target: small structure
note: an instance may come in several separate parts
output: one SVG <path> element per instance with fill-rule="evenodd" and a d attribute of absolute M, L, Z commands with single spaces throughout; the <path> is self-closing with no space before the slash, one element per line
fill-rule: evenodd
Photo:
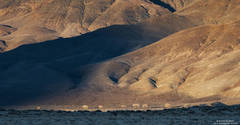
<path fill-rule="evenodd" d="M 163 106 L 166 108 L 171 108 L 171 104 L 167 103 Z"/>
<path fill-rule="evenodd" d="M 87 110 L 88 109 L 88 105 L 83 105 L 82 108 L 83 109 Z"/>
<path fill-rule="evenodd" d="M 119 107 L 123 108 L 127 108 L 127 106 L 126 105 L 122 105 Z"/>
<path fill-rule="evenodd" d="M 36 110 L 41 110 L 41 108 L 42 107 L 38 106 L 37 105 Z"/>
<path fill-rule="evenodd" d="M 75 112 L 77 110 L 71 109 L 64 109 L 64 111 L 71 112 Z"/>
<path fill-rule="evenodd" d="M 103 106 L 102 105 L 98 105 L 98 109 L 103 109 Z"/>
<path fill-rule="evenodd" d="M 132 104 L 132 107 L 135 108 L 139 108 L 140 106 L 140 104 Z"/>
<path fill-rule="evenodd" d="M 142 108 L 148 108 L 148 104 L 144 104 L 143 103 Z"/>

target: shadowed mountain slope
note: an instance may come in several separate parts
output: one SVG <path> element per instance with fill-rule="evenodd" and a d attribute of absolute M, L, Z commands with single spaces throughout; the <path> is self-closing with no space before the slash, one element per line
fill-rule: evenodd
<path fill-rule="evenodd" d="M 239 51 L 240 47 L 239 40 L 239 21 L 231 24 L 215 25 L 208 25 L 189 29 L 179 32 L 148 46 L 123 56 L 118 57 L 86 68 L 88 72 L 84 74 L 80 81 L 81 81 L 74 89 L 68 92 L 65 96 L 61 95 L 59 99 L 55 98 L 55 102 L 61 103 L 61 97 L 69 98 L 68 103 L 73 104 L 82 104 L 82 99 L 85 104 L 102 104 L 107 105 L 111 103 L 114 104 L 122 103 L 127 104 L 137 103 L 146 104 L 144 103 L 152 104 L 161 103 L 159 104 L 170 103 L 183 103 L 196 102 L 221 101 L 232 99 L 239 102 L 239 82 L 240 80 L 238 74 L 240 73 L 239 66 Z M 81 74 L 78 69 L 74 74 Z M 231 101 L 226 101 L 230 104 L 234 102 Z"/>
<path fill-rule="evenodd" d="M 30 44 L 21 46 L 16 49 L 0 54 L 0 59 L 5 61 L 0 62 L 1 74 L 0 72 L 1 86 L 7 91 L 2 91 L 1 97 L 7 99 L 7 102 L 18 102 L 17 98 L 31 98 L 20 92 L 24 91 L 30 95 L 36 95 L 41 96 L 52 91 L 52 90 L 40 92 L 38 85 L 47 85 L 52 84 L 58 86 L 58 81 L 52 82 L 59 77 L 66 79 L 61 81 L 65 85 L 70 85 L 67 87 L 60 87 L 66 89 L 73 88 L 80 83 L 84 73 L 88 74 L 89 71 L 84 69 L 89 65 L 99 63 L 137 49 L 152 43 L 182 29 L 194 26 L 191 23 L 185 24 L 187 20 L 183 17 L 172 15 L 167 17 L 158 17 L 158 20 L 162 20 L 162 23 L 157 24 L 156 19 L 151 23 L 146 24 L 128 25 L 117 25 L 97 30 L 77 37 L 54 40 L 36 44 Z M 43 80 L 41 73 L 45 74 L 43 70 L 49 70 L 56 73 L 49 73 Z M 39 69 L 35 69 L 35 66 L 40 66 Z M 65 77 L 57 76 L 61 74 Z M 29 86 L 29 90 L 24 87 Z M 28 68 L 22 73 L 24 69 L 23 68 Z M 171 22 L 167 20 L 176 20 Z M 37 89 L 36 91 L 32 91 L 32 89 Z M 44 89 L 47 87 L 42 87 L 40 88 Z M 9 96 L 5 96 L 7 92 Z M 17 84 L 18 88 L 15 88 Z M 32 96 L 34 99 L 36 96 Z M 14 75 L 9 75 L 13 73 Z M 16 75 L 20 73 L 21 75 Z M 55 74 L 55 76 L 51 75 Z"/>
<path fill-rule="evenodd" d="M 4 51 L 10 50 L 24 44 L 32 43 L 54 39 L 61 37 L 67 37 L 78 36 L 78 35 L 93 31 L 100 28 L 107 27 L 112 25 L 129 24 L 135 24 L 141 22 L 154 16 L 169 14 L 170 12 L 162 7 L 154 4 L 148 1 L 142 0 L 86 0 L 63 0 L 65 1 L 53 0 L 0 0 L 0 24 L 3 24 L 11 26 L 17 29 L 14 33 L 4 37 L 0 37 L 0 39 L 5 40 L 9 47 Z"/>
<path fill-rule="evenodd" d="M 170 92 L 176 92 L 177 94 L 190 96 L 196 98 L 201 98 L 219 95 L 220 96 L 235 98 L 233 97 L 239 97 L 239 78 L 237 74 L 239 74 L 239 51 L 240 47 L 239 40 L 239 31 L 240 21 L 231 24 L 215 25 L 208 25 L 189 29 L 179 32 L 153 44 L 121 57 L 115 60 L 127 63 L 133 67 L 129 69 L 129 72 L 119 79 L 119 87 L 127 87 L 132 90 L 149 95 Z M 144 71 L 140 71 L 144 69 Z"/>
<path fill-rule="evenodd" d="M 176 8 L 176 12 L 160 16 L 155 16 L 137 24 L 112 26 L 96 30 L 77 37 L 47 41 L 42 43 L 24 45 L 10 51 L 0 54 L 0 74 L 0 98 L 2 98 L 0 105 L 65 105 L 107 105 L 112 106 L 122 104 L 129 104 L 137 103 L 154 105 L 154 104 L 177 103 L 181 104 L 197 102 L 207 103 L 209 101 L 224 101 L 232 98 L 237 101 L 239 100 L 239 62 L 240 48 L 239 35 L 240 24 L 238 15 L 240 2 L 236 1 L 214 0 L 204 0 L 188 1 L 186 0 L 186 4 L 179 9 Z M 165 1 L 166 4 L 170 5 L 174 8 L 170 2 Z M 233 101 L 227 101 L 230 105 Z M 224 11 L 221 10 L 225 7 Z"/>

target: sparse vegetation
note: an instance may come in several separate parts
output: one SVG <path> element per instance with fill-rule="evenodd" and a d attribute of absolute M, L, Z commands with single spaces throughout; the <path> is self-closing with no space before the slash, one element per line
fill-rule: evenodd
<path fill-rule="evenodd" d="M 231 121 L 225 122 L 220 122 L 223 124 L 239 124 L 239 116 L 240 110 L 239 112 L 240 105 L 227 106 L 227 105 L 216 103 L 213 107 L 205 105 L 197 106 L 186 108 L 180 108 L 168 109 L 160 111 L 114 111 L 102 112 L 99 110 L 92 112 L 81 111 L 77 112 L 52 111 L 31 110 L 27 111 L 20 111 L 14 110 L 0 111 L 0 124 L 7 125 L 11 125 L 17 123 L 24 123 L 24 125 L 34 125 L 51 124 L 70 125 L 74 124 L 89 125 L 87 124 L 96 125 L 115 124 L 134 125 L 132 124 L 143 125 L 163 125 L 175 123 L 176 124 L 212 124 L 217 123 L 219 119 L 231 119 Z"/>

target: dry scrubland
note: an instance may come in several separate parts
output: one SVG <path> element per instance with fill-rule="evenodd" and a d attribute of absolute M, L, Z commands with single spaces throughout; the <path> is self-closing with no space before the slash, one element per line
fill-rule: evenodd
<path fill-rule="evenodd" d="M 220 101 L 230 104 L 240 104 L 240 98 L 240 15 L 240 0 L 162 0 L 165 4 L 155 0 L 100 0 L 96 2 L 92 0 L 67 0 L 63 1 L 55 0 L 25 0 L 21 1 L 15 0 L 0 0 L 0 46 L 2 52 L 0 56 L 0 105 L 6 106 L 15 105 L 25 106 L 30 105 L 71 105 L 75 106 L 84 105 L 102 105 L 109 107 L 116 105 L 149 104 L 154 105 L 196 103 L 204 103 Z"/>
<path fill-rule="evenodd" d="M 98 111 L 92 112 L 87 111 L 71 112 L 58 111 L 34 110 L 16 111 L 18 110 L 0 110 L 0 124 L 9 125 L 15 124 L 22 125 L 41 125 L 43 124 L 60 125 L 110 125 L 108 124 L 115 125 L 131 125 L 135 124 L 140 125 L 170 125 L 174 124 L 183 125 L 189 124 L 193 125 L 194 124 L 198 125 L 229 124 L 233 124 L 235 125 L 240 123 L 239 117 L 240 113 L 240 105 L 227 106 L 222 104 L 214 104 L 214 107 L 206 106 L 196 106 L 189 108 L 182 108 L 170 109 L 159 111 L 116 111 L 102 112 Z"/>

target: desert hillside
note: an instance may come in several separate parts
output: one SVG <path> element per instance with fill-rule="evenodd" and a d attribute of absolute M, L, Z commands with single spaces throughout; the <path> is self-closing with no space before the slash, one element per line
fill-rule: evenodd
<path fill-rule="evenodd" d="M 52 0 L 50 1 L 44 0 L 37 2 L 25 0 L 21 2 L 5 0 L 0 7 L 0 51 L 4 51 L 0 55 L 0 99 L 0 105 L 74 105 L 102 105 L 112 107 L 124 104 L 128 105 L 135 104 L 163 105 L 167 103 L 180 105 L 220 101 L 229 104 L 240 103 L 240 15 L 240 1 L 236 0 L 126 0 L 101 0 L 97 3 L 90 0 L 85 0 L 81 2 L 73 0 L 59 1 Z M 32 37 L 24 37 L 29 33 Z M 17 16 L 12 15 L 17 12 Z M 30 7 L 26 10 L 25 6 Z"/>
<path fill-rule="evenodd" d="M 39 42 L 57 38 L 60 37 L 67 37 L 78 36 L 78 35 L 93 31 L 97 29 L 110 26 L 115 24 L 135 24 L 143 21 L 154 16 L 169 14 L 170 12 L 169 10 L 160 6 L 154 4 L 148 1 L 142 0 L 85 0 L 63 0 L 65 1 L 53 0 L 0 0 L 0 24 L 8 25 L 16 29 L 16 31 L 10 34 L 5 34 L 5 37 L 0 36 L 0 40 L 5 40 L 8 46 L 5 50 L 9 50 L 24 44 Z"/>

